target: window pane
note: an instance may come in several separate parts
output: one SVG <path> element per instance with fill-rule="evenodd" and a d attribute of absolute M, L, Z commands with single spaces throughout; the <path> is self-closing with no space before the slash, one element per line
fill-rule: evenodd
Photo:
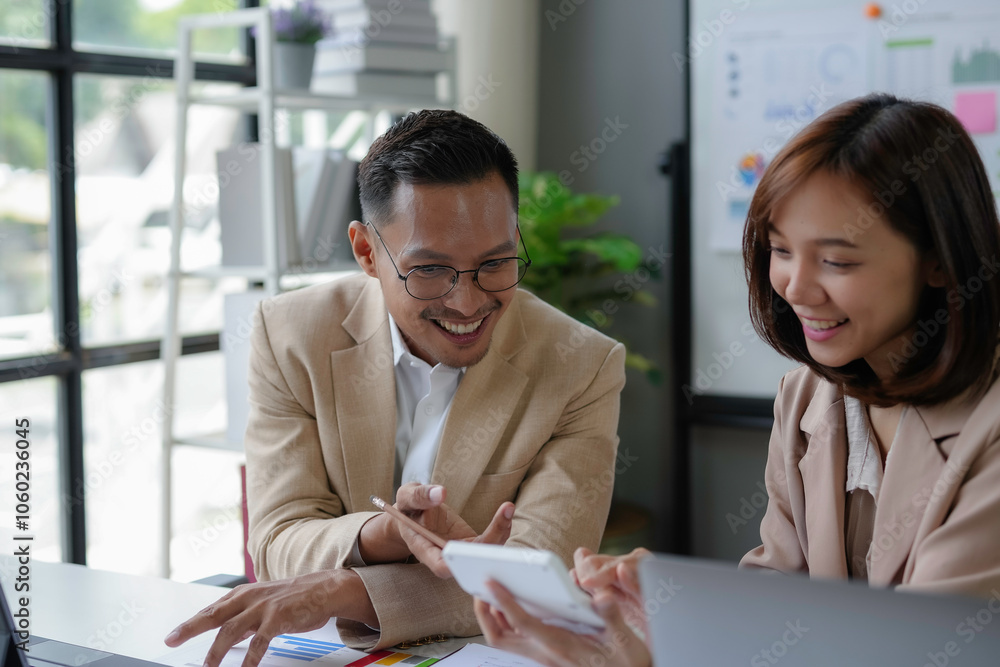
<path fill-rule="evenodd" d="M 81 50 L 122 53 L 160 57 L 171 57 L 176 54 L 178 18 L 185 15 L 228 12 L 238 6 L 237 0 L 73 0 L 74 48 Z M 197 59 L 229 62 L 245 62 L 241 51 L 239 30 L 234 29 L 196 30 L 192 46 Z"/>
<path fill-rule="evenodd" d="M 80 75 L 75 78 L 76 116 L 77 207 L 82 342 L 89 346 L 159 338 L 163 336 L 170 240 L 168 224 L 173 193 L 174 136 L 176 105 L 173 80 Z M 188 150 L 185 192 L 188 213 L 182 257 L 185 268 L 217 264 L 221 255 L 217 209 L 216 151 L 234 144 L 242 135 L 240 115 L 233 110 L 194 105 L 188 112 Z M 221 327 L 222 291 L 237 289 L 246 284 L 234 278 L 226 281 L 184 280 L 180 312 L 182 333 L 217 331 Z M 232 84 L 196 84 L 195 91 L 235 89 Z"/>
<path fill-rule="evenodd" d="M 47 169 L 48 139 L 46 131 L 46 109 L 48 101 L 48 74 L 0 69 L 0 358 L 26 356 L 56 349 L 52 310 L 52 274 L 49 243 L 50 203 L 50 179 Z"/>
<path fill-rule="evenodd" d="M 173 453 L 174 483 L 174 534 L 171 546 L 172 580 L 191 581 L 217 574 L 243 574 L 245 570 L 243 558 L 243 539 L 240 468 L 245 459 L 241 453 L 187 446 L 178 446 Z"/>
<path fill-rule="evenodd" d="M 163 424 L 167 417 L 162 401 L 162 362 L 150 361 L 84 372 L 85 459 L 87 512 L 87 565 L 102 569 L 148 575 L 158 575 L 161 471 L 160 450 Z M 242 532 L 232 528 L 228 522 L 242 520 L 231 508 L 239 503 L 239 464 L 242 454 L 178 447 L 173 452 L 173 541 L 174 577 L 190 580 L 222 571 L 240 573 Z M 175 433 L 188 434 L 222 431 L 225 417 L 223 360 L 220 352 L 185 356 L 178 363 Z"/>
<path fill-rule="evenodd" d="M 156 574 L 159 515 L 158 511 L 160 427 L 164 416 L 160 402 L 162 375 L 159 362 L 146 362 L 88 371 L 83 374 L 84 408 L 84 446 L 87 552 L 88 565 L 101 569 L 152 575 Z"/>
<path fill-rule="evenodd" d="M 5 0 L 0 5 L 0 44 L 37 48 L 46 47 L 50 44 L 49 35 L 49 0 Z"/>
<path fill-rule="evenodd" d="M 173 453 L 173 537 L 171 545 L 171 578 L 181 581 L 190 581 L 215 574 L 240 574 L 244 572 L 241 491 L 239 467 L 245 460 L 242 452 L 225 451 L 191 446 L 175 446 Z M 196 436 L 225 431 L 226 417 L 224 356 L 221 352 L 183 356 L 178 364 L 175 433 L 179 436 Z"/>
<path fill-rule="evenodd" d="M 61 528 L 62 502 L 64 498 L 58 487 L 57 448 L 57 380 L 51 377 L 0 383 L 0 461 L 0 540 L 9 545 L 15 528 L 14 486 L 16 429 L 15 419 L 25 418 L 29 420 L 30 514 L 27 532 L 16 531 L 21 535 L 34 535 L 31 550 L 34 556 L 40 560 L 57 562 L 62 560 Z"/>

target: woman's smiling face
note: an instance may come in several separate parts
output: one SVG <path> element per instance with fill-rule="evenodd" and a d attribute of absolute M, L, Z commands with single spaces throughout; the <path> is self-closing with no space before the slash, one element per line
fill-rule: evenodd
<path fill-rule="evenodd" d="M 920 298 L 926 286 L 943 284 L 944 278 L 934 261 L 923 257 L 911 241 L 891 227 L 884 217 L 861 216 L 870 203 L 863 193 L 841 178 L 822 170 L 812 175 L 774 209 L 768 235 L 771 250 L 769 276 L 772 287 L 792 308 L 802 325 L 810 355 L 817 363 L 836 368 L 864 358 L 880 378 L 890 377 L 896 371 L 889 355 L 899 354 L 915 327 Z"/>

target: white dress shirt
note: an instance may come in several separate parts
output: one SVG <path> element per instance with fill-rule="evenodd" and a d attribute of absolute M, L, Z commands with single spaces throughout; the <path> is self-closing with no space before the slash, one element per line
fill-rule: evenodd
<path fill-rule="evenodd" d="M 396 421 L 397 426 L 395 439 L 396 457 L 394 476 L 394 492 L 404 483 L 412 482 L 429 483 L 438 451 L 446 419 L 465 368 L 455 368 L 439 363 L 433 367 L 410 352 L 391 314 L 389 320 L 394 363 L 397 414 Z M 356 540 L 348 566 L 365 565 Z"/>
<path fill-rule="evenodd" d="M 848 449 L 848 456 L 846 482 L 847 502 L 845 510 L 845 542 L 849 576 L 853 578 L 866 580 L 871 567 L 871 550 L 875 515 L 880 489 L 884 475 L 884 469 L 878 444 L 872 432 L 870 420 L 865 406 L 856 398 L 844 395 Z M 890 445 L 886 466 L 895 449 Z M 904 406 L 899 422 L 900 426 L 908 406 Z M 899 425 L 892 441 L 899 432 Z"/>
<path fill-rule="evenodd" d="M 439 363 L 433 367 L 410 352 L 393 318 L 389 315 L 390 332 L 393 352 L 396 385 L 397 425 L 395 443 L 396 447 L 395 488 L 410 482 L 429 483 L 439 447 L 446 419 L 465 368 L 455 368 Z"/>

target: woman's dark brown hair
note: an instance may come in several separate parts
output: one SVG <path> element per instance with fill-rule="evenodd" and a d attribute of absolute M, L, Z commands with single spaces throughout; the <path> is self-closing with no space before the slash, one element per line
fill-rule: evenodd
<path fill-rule="evenodd" d="M 782 355 L 801 362 L 848 393 L 874 405 L 931 404 L 948 400 L 971 388 L 976 394 L 985 391 L 993 377 L 994 357 L 1000 332 L 1000 228 L 993 194 L 978 151 L 959 121 L 946 110 L 933 104 L 899 99 L 887 94 L 874 94 L 840 104 L 810 123 L 780 151 L 763 175 L 751 203 L 742 245 L 751 318 L 758 335 Z M 948 279 L 945 288 L 924 288 L 912 337 L 889 361 L 897 372 L 891 380 L 880 381 L 863 358 L 837 368 L 820 365 L 809 355 L 801 324 L 788 303 L 775 292 L 769 280 L 770 258 L 768 228 L 777 205 L 816 172 L 821 170 L 844 180 L 871 199 L 869 205 L 859 209 L 856 225 L 845 228 L 846 236 L 860 235 L 880 218 L 912 242 L 921 253 L 934 253 Z"/>

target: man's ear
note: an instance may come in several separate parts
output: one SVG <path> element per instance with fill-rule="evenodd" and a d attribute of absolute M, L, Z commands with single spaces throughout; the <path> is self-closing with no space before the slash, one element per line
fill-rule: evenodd
<path fill-rule="evenodd" d="M 374 246 L 370 243 L 367 226 L 360 221 L 354 220 L 349 225 L 348 230 L 348 234 L 354 257 L 362 270 L 368 275 L 372 277 L 378 278 L 377 268 L 375 264 L 374 254 L 375 250 Z"/>

